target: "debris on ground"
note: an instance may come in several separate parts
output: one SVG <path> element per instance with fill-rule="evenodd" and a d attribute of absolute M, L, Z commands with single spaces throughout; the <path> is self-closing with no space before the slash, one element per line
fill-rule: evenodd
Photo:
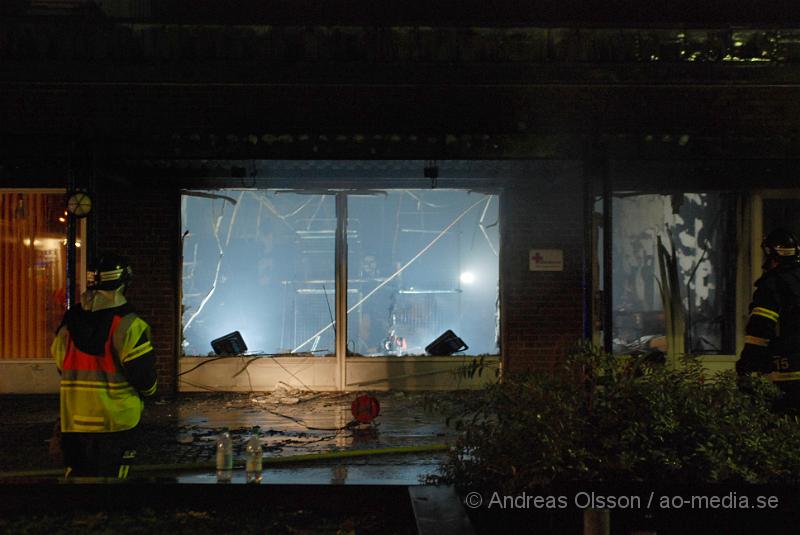
<path fill-rule="evenodd" d="M 144 464 L 172 464 L 206 462 L 213 460 L 215 439 L 223 427 L 229 427 L 238 455 L 253 426 L 260 426 L 263 446 L 266 452 L 276 455 L 298 455 L 344 449 L 365 448 L 383 448 L 448 442 L 456 432 L 446 426 L 443 418 L 438 412 L 425 410 L 427 395 L 443 400 L 450 394 L 389 392 L 371 393 L 380 401 L 381 411 L 373 427 L 359 428 L 351 413 L 351 404 L 357 393 L 301 391 L 283 384 L 273 392 L 227 393 L 186 393 L 146 402 L 140 430 L 140 437 L 137 462 Z M 0 441 L 0 471 L 52 468 L 58 465 L 47 453 L 54 420 L 58 417 L 58 395 L 39 395 L 34 396 L 0 396 L 0 420 L 5 436 L 15 439 Z"/>

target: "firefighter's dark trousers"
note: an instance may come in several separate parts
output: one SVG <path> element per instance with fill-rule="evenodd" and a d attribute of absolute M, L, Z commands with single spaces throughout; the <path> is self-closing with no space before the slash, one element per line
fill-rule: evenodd
<path fill-rule="evenodd" d="M 122 479 L 127 479 L 128 471 L 136 456 L 136 442 L 137 428 L 129 430 L 110 433 L 62 433 L 61 444 L 66 472 L 65 477 L 102 477 Z"/>

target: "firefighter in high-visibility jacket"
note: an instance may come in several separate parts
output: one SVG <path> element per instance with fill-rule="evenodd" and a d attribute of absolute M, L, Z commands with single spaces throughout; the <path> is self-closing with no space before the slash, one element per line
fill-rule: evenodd
<path fill-rule="evenodd" d="M 800 413 L 800 243 L 793 233 L 784 229 L 775 229 L 761 242 L 765 260 L 763 267 L 765 272 L 755 283 L 756 287 L 750 306 L 750 314 L 745 331 L 745 346 L 736 365 L 737 374 L 743 375 L 754 372 L 765 374 L 784 394 L 776 401 L 775 408 L 780 411 Z"/>
<path fill-rule="evenodd" d="M 60 411 L 61 445 L 67 477 L 81 476 L 126 478 L 135 455 L 135 434 L 143 409 L 143 397 L 151 396 L 156 392 L 157 380 L 154 354 L 149 325 L 133 312 L 124 295 L 132 277 L 132 269 L 122 258 L 115 255 L 105 255 L 96 262 L 94 271 L 88 273 L 88 289 L 80 298 L 81 302 L 68 310 L 51 346 L 51 352 L 60 373 Z"/>

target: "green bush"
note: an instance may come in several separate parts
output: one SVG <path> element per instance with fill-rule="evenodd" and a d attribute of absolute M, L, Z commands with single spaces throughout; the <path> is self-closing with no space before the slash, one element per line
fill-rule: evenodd
<path fill-rule="evenodd" d="M 463 397 L 449 411 L 449 420 L 464 432 L 433 482 L 454 484 L 461 489 L 494 489 L 511 494 L 550 484 L 582 482 L 660 482 L 708 483 L 733 482 L 763 483 L 772 482 L 795 483 L 800 472 L 800 424 L 793 418 L 772 413 L 770 407 L 779 391 L 764 378 L 737 378 L 732 371 L 709 376 L 695 358 L 687 358 L 675 370 L 640 359 L 614 357 L 588 347 L 569 356 L 563 369 L 556 373 L 516 376 Z"/>

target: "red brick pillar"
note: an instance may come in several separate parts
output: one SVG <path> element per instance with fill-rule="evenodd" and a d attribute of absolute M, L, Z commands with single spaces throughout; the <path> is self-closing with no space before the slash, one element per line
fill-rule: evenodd
<path fill-rule="evenodd" d="M 501 262 L 503 321 L 502 353 L 507 371 L 512 373 L 529 370 L 549 370 L 561 363 L 568 350 L 582 337 L 583 315 L 583 264 L 584 246 L 583 187 L 582 168 L 579 162 L 543 167 L 541 173 L 516 182 L 505 190 L 502 200 L 502 249 Z M 563 271 L 530 271 L 528 254 L 531 249 L 559 249 L 563 251 Z"/>
<path fill-rule="evenodd" d="M 127 296 L 137 313 L 151 325 L 158 370 L 159 394 L 170 394 L 176 391 L 177 352 L 180 335 L 178 322 L 179 292 L 180 203 L 179 188 L 156 180 L 139 179 L 124 181 L 98 178 L 94 205 L 98 253 L 114 251 L 125 256 L 131 264 L 134 272 L 134 279 Z"/>

